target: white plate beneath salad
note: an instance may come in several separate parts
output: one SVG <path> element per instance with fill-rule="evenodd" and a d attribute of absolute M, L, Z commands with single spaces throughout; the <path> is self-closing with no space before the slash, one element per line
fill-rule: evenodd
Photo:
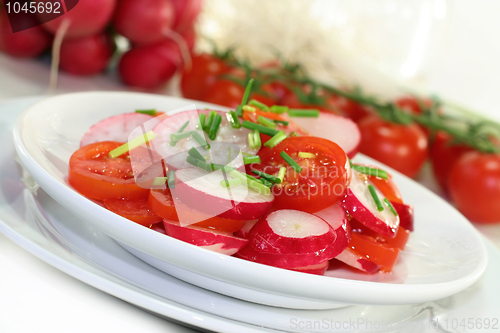
<path fill-rule="evenodd" d="M 45 191 L 68 210 L 151 262 L 164 271 L 201 287 L 234 297 L 258 303 L 301 309 L 331 308 L 351 304 L 395 305 L 419 303 L 439 299 L 456 293 L 468 287 L 480 277 L 487 264 L 486 250 L 478 233 L 466 219 L 445 201 L 413 181 L 385 167 L 392 172 L 406 202 L 415 206 L 415 229 L 391 274 L 367 275 L 344 270 L 327 271 L 327 276 L 317 276 L 274 268 L 211 252 L 171 238 L 129 221 L 107 210 L 82 196 L 67 184 L 68 161 L 72 153 L 78 149 L 81 137 L 90 126 L 107 117 L 139 109 L 150 108 L 167 111 L 194 104 L 199 108 L 214 107 L 209 104 L 176 98 L 136 93 L 111 93 L 95 92 L 64 95 L 41 101 L 21 114 L 15 127 L 14 134 L 15 145 L 24 166 Z M 356 161 L 362 163 L 379 164 L 372 160 L 360 155 Z"/>

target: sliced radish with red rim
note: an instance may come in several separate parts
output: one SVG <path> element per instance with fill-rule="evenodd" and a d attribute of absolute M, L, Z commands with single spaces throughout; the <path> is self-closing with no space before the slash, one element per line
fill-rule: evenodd
<path fill-rule="evenodd" d="M 349 222 L 345 211 L 340 202 L 337 203 L 318 212 L 313 214 L 324 219 L 335 230 L 337 237 L 336 242 L 338 243 L 340 251 L 339 254 L 347 247 L 351 239 L 351 227 Z"/>

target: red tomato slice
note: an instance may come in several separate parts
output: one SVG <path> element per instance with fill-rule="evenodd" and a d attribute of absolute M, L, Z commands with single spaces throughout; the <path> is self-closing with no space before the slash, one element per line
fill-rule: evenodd
<path fill-rule="evenodd" d="M 139 224 L 146 226 L 150 226 L 155 223 L 162 221 L 162 218 L 152 212 L 149 208 L 147 200 L 133 200 L 111 199 L 107 199 L 103 201 L 106 208 L 111 211 L 121 216 L 131 220 Z"/>
<path fill-rule="evenodd" d="M 362 234 L 353 232 L 351 237 L 351 241 L 348 246 L 355 252 L 369 261 L 373 262 L 380 266 L 381 271 L 387 272 L 391 271 L 397 259 L 400 250 L 396 248 L 392 248 L 378 242 L 373 238 L 369 236 Z"/>
<path fill-rule="evenodd" d="M 262 162 L 258 164 L 252 164 L 251 168 L 276 176 L 283 165 L 287 170 L 283 183 L 272 187 L 275 198 L 273 207 L 277 209 L 295 209 L 313 213 L 323 209 L 333 204 L 343 197 L 350 180 L 350 168 L 346 154 L 337 144 L 325 139 L 314 137 L 301 136 L 288 138 L 273 148 L 263 147 L 259 153 Z M 303 168 L 299 175 L 279 154 L 284 151 Z M 298 152 L 307 152 L 315 154 L 316 158 L 298 158 Z"/>
<path fill-rule="evenodd" d="M 89 198 L 100 200 L 109 199 L 118 199 L 137 200 L 148 198 L 149 189 L 139 187 L 135 182 L 133 172 L 128 153 L 115 158 L 110 158 L 108 153 L 112 150 L 122 145 L 122 143 L 109 141 L 95 143 L 79 148 L 71 157 L 69 163 L 69 170 L 68 181 L 70 185 L 83 195 Z"/>
<path fill-rule="evenodd" d="M 234 232 L 242 228 L 245 222 L 246 221 L 225 219 L 215 216 L 204 214 L 184 206 L 178 202 L 175 205 L 169 189 L 163 190 L 158 190 L 151 190 L 150 195 L 148 200 L 149 206 L 153 212 L 168 220 L 175 221 L 180 221 L 176 209 L 183 209 L 182 216 L 185 218 L 191 218 L 197 221 L 202 221 L 192 225 L 209 229 L 227 232 Z"/>
<path fill-rule="evenodd" d="M 404 250 L 406 244 L 408 240 L 410 233 L 409 231 L 401 227 L 399 227 L 395 237 L 393 238 L 387 237 L 380 234 L 368 228 L 361 223 L 355 219 L 351 219 L 350 222 L 352 228 L 352 232 L 355 233 L 368 236 L 372 238 L 378 243 L 390 248 Z"/>
<path fill-rule="evenodd" d="M 395 183 L 394 183 L 390 174 L 388 174 L 388 179 L 385 179 L 373 176 L 367 176 L 374 184 L 384 195 L 388 200 L 392 202 L 403 203 L 402 196 L 400 192 Z"/>

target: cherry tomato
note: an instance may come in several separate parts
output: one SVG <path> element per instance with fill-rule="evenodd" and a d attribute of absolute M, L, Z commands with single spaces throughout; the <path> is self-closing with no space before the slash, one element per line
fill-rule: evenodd
<path fill-rule="evenodd" d="M 295 94 L 291 93 L 292 94 L 287 94 L 283 99 L 282 103 L 281 104 L 285 105 L 291 108 L 302 109 L 315 109 L 326 112 L 335 112 L 335 110 L 331 109 L 324 105 L 314 104 L 303 104 Z"/>
<path fill-rule="evenodd" d="M 457 160 L 451 171 L 448 180 L 449 191 L 452 199 L 455 203 L 457 208 L 469 219 L 475 222 L 486 223 L 493 223 L 500 222 L 500 155 L 494 154 L 486 154 L 474 151 L 465 154 Z"/>
<path fill-rule="evenodd" d="M 452 138 L 447 133 L 439 131 L 436 135 L 430 149 L 429 155 L 431 162 L 434 175 L 437 181 L 443 190 L 448 191 L 448 177 L 455 163 L 461 156 L 474 149 L 462 144 L 450 144 Z"/>
<path fill-rule="evenodd" d="M 192 225 L 209 229 L 227 232 L 234 232 L 242 228 L 245 222 L 246 221 L 225 219 L 215 216 L 205 214 L 193 210 L 188 207 L 183 206 L 180 202 L 174 203 L 170 189 L 161 190 L 163 189 L 152 189 L 148 201 L 149 206 L 153 212 L 168 220 L 179 221 L 177 211 L 182 210 L 181 216 L 185 219 L 189 220 L 191 218 L 197 221 L 202 221 Z"/>
<path fill-rule="evenodd" d="M 386 272 L 390 272 L 396 262 L 399 253 L 399 249 L 390 247 L 380 243 L 374 238 L 360 233 L 352 232 L 351 240 L 348 246 L 356 253 L 368 260 L 380 266 L 380 270 Z"/>
<path fill-rule="evenodd" d="M 99 200 L 119 198 L 134 200 L 147 199 L 150 190 L 138 186 L 135 181 L 131 164 L 128 153 L 115 158 L 110 158 L 108 153 L 112 150 L 122 145 L 122 143 L 117 142 L 106 141 L 91 144 L 80 148 L 70 157 L 68 180 L 69 184 L 86 197 Z"/>
<path fill-rule="evenodd" d="M 202 100 L 210 103 L 217 104 L 229 107 L 235 109 L 240 105 L 243 98 L 245 92 L 245 88 L 237 83 L 226 79 L 222 79 L 217 81 L 211 86 L 207 89 L 202 99 Z M 273 105 L 275 101 L 271 98 L 257 93 L 252 93 L 249 98 L 249 100 L 254 99 L 269 106 Z"/>
<path fill-rule="evenodd" d="M 396 106 L 410 113 L 420 114 L 422 113 L 422 109 L 419 101 L 413 96 L 406 96 L 399 98 L 394 102 Z"/>
<path fill-rule="evenodd" d="M 328 107 L 334 110 L 335 112 L 351 119 L 356 123 L 370 114 L 367 108 L 360 104 L 345 97 L 333 94 L 328 98 L 326 102 Z"/>
<path fill-rule="evenodd" d="M 409 177 L 413 177 L 417 175 L 426 159 L 427 155 L 428 140 L 426 135 L 417 124 L 404 125 L 386 122 L 374 114 L 365 118 L 358 124 L 362 135 L 359 151 L 393 168 Z"/>
<path fill-rule="evenodd" d="M 367 176 L 374 184 L 384 195 L 386 198 L 392 202 L 403 203 L 402 196 L 399 190 L 395 184 L 392 179 L 392 175 L 388 174 L 388 179 L 384 179 L 379 177 L 373 176 Z"/>
<path fill-rule="evenodd" d="M 146 226 L 150 226 L 155 223 L 162 221 L 162 218 L 155 214 L 149 209 L 147 200 L 133 200 L 111 199 L 105 199 L 103 202 L 106 208 L 111 211 L 121 216 L 131 220 L 139 224 Z"/>
<path fill-rule="evenodd" d="M 333 204 L 343 197 L 350 180 L 350 168 L 346 154 L 337 144 L 322 138 L 302 136 L 300 137 L 291 137 L 286 139 L 273 148 L 263 147 L 259 153 L 262 162 L 258 164 L 252 164 L 251 168 L 276 176 L 279 171 L 280 167 L 286 167 L 286 174 L 282 183 L 272 187 L 275 198 L 273 207 L 277 209 L 294 209 L 314 213 Z M 298 173 L 279 155 L 282 151 L 286 152 L 290 157 L 302 167 L 302 171 Z M 298 158 L 298 152 L 307 152 L 315 154 L 316 158 Z"/>
<path fill-rule="evenodd" d="M 390 248 L 404 250 L 406 244 L 408 240 L 410 233 L 409 231 L 401 227 L 399 227 L 397 232 L 394 238 L 387 237 L 380 234 L 368 228 L 361 223 L 355 219 L 351 219 L 350 222 L 352 228 L 352 232 L 355 233 L 368 236 L 374 239 L 378 243 Z"/>
<path fill-rule="evenodd" d="M 180 85 L 183 96 L 187 98 L 198 100 L 202 99 L 207 89 L 216 82 L 219 75 L 228 71 L 229 67 L 224 61 L 210 54 L 201 54 L 192 57 L 192 65 L 191 69 L 185 69 L 182 73 L 181 81 Z"/>

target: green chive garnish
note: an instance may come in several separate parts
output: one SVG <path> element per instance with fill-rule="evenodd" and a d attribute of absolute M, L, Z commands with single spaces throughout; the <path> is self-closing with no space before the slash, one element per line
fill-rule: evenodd
<path fill-rule="evenodd" d="M 199 124 L 200 128 L 198 129 L 203 130 L 205 127 L 206 115 L 204 113 L 200 113 L 199 116 Z"/>
<path fill-rule="evenodd" d="M 217 164 L 211 164 L 211 167 L 213 171 L 222 169 L 223 170 L 226 172 L 231 172 L 229 171 L 236 170 L 234 169 L 236 168 L 225 165 Z"/>
<path fill-rule="evenodd" d="M 241 128 L 241 124 L 238 118 L 238 117 L 234 111 L 229 111 L 226 116 L 229 122 L 233 128 Z"/>
<path fill-rule="evenodd" d="M 243 157 L 243 160 L 245 165 L 255 163 L 261 163 L 261 159 L 260 156 L 256 155 L 256 156 Z"/>
<path fill-rule="evenodd" d="M 246 157 L 250 156 L 254 156 L 252 154 L 244 152 L 242 152 L 243 157 L 244 156 L 248 156 Z"/>
<path fill-rule="evenodd" d="M 157 110 L 155 109 L 141 109 L 134 111 L 137 113 L 145 114 L 153 116 L 156 116 L 157 114 Z"/>
<path fill-rule="evenodd" d="M 243 111 L 245 111 L 254 113 L 258 110 L 254 107 L 249 105 L 246 105 L 242 106 Z"/>
<path fill-rule="evenodd" d="M 317 109 L 289 109 L 288 112 L 289 116 L 296 117 L 319 117 L 319 115 L 320 111 Z"/>
<path fill-rule="evenodd" d="M 109 152 L 109 157 L 114 158 L 118 157 L 142 145 L 147 143 L 157 137 L 157 134 L 152 131 L 150 131 L 118 147 Z"/>
<path fill-rule="evenodd" d="M 384 201 L 391 211 L 395 216 L 398 216 L 398 213 L 397 212 L 390 201 L 386 198 L 384 198 Z"/>
<path fill-rule="evenodd" d="M 210 146 L 201 134 L 197 132 L 192 132 L 192 135 L 193 137 L 204 150 L 206 150 L 210 148 Z"/>
<path fill-rule="evenodd" d="M 273 136 L 280 132 L 279 131 L 271 128 L 245 120 L 244 120 L 242 124 L 242 127 L 253 130 L 258 130 L 259 132 L 272 137 Z"/>
<path fill-rule="evenodd" d="M 205 171 L 209 172 L 213 171 L 211 165 L 205 162 L 191 156 L 188 156 L 185 161 L 192 165 L 205 170 Z"/>
<path fill-rule="evenodd" d="M 272 120 L 276 123 L 282 124 L 286 126 L 290 125 L 289 124 L 289 121 L 279 120 Z"/>
<path fill-rule="evenodd" d="M 252 106 L 254 106 L 258 108 L 263 111 L 268 111 L 269 109 L 269 107 L 263 103 L 260 102 L 254 99 L 251 99 L 248 104 Z"/>
<path fill-rule="evenodd" d="M 286 174 L 286 167 L 280 167 L 278 175 L 279 180 L 280 178 L 280 183 L 284 181 L 284 178 Z"/>
<path fill-rule="evenodd" d="M 243 106 L 247 104 L 248 99 L 251 92 L 252 87 L 254 80 L 255 79 L 250 79 L 246 87 L 245 91 L 241 104 L 237 107 L 236 111 L 235 111 L 237 115 L 241 117 L 243 114 Z"/>
<path fill-rule="evenodd" d="M 188 131 L 189 132 L 176 133 L 172 133 L 170 136 L 171 140 L 170 144 L 171 146 L 175 146 L 180 140 L 190 137 L 192 134 L 192 132 Z"/>
<path fill-rule="evenodd" d="M 232 178 L 239 179 L 241 180 L 243 184 L 247 184 L 247 186 L 257 192 L 262 193 L 265 195 L 271 195 L 271 193 L 270 188 L 261 183 L 260 182 L 249 179 L 246 175 L 239 172 L 235 170 L 234 170 L 229 173 Z"/>
<path fill-rule="evenodd" d="M 316 158 L 316 155 L 312 153 L 306 152 L 299 152 L 298 155 L 299 158 Z"/>
<path fill-rule="evenodd" d="M 254 130 L 248 134 L 249 147 L 252 149 L 260 149 L 262 145 L 260 136 L 260 132 L 258 130 Z"/>
<path fill-rule="evenodd" d="M 208 135 L 211 140 L 215 140 L 216 136 L 217 136 L 217 132 L 220 126 L 222 119 L 221 115 L 220 114 L 216 114 L 212 123 L 208 131 Z"/>
<path fill-rule="evenodd" d="M 258 118 L 258 122 L 263 125 L 270 128 L 274 129 L 276 127 L 276 123 L 270 119 L 264 117 L 259 115 Z"/>
<path fill-rule="evenodd" d="M 235 179 L 221 180 L 220 183 L 221 186 L 226 188 L 231 186 L 238 185 L 242 184 L 242 183 L 241 179 L 237 178 Z"/>
<path fill-rule="evenodd" d="M 152 186 L 159 186 L 164 185 L 167 181 L 167 177 L 155 177 L 152 183 Z"/>
<path fill-rule="evenodd" d="M 293 131 L 294 132 L 289 133 L 289 137 L 298 137 L 299 136 L 297 132 Z"/>
<path fill-rule="evenodd" d="M 286 113 L 289 109 L 289 107 L 288 106 L 272 105 L 270 109 L 272 113 L 281 114 Z"/>
<path fill-rule="evenodd" d="M 388 175 L 386 171 L 379 169 L 366 166 L 352 164 L 351 167 L 355 170 L 359 172 L 367 175 L 379 177 L 379 178 L 388 179 Z"/>
<path fill-rule="evenodd" d="M 299 173 L 303 170 L 302 169 L 285 151 L 281 151 L 280 155 L 284 160 L 287 164 L 288 164 L 298 173 Z"/>
<path fill-rule="evenodd" d="M 189 155 L 202 161 L 205 161 L 204 157 L 201 154 L 195 147 L 192 147 L 188 152 Z"/>
<path fill-rule="evenodd" d="M 189 120 L 187 121 L 181 126 L 177 132 L 178 133 L 182 133 L 189 123 Z"/>
<path fill-rule="evenodd" d="M 205 131 L 208 131 L 211 127 L 213 120 L 214 122 L 215 115 L 218 113 L 215 111 L 211 111 L 208 116 L 206 124 L 204 128 Z"/>
<path fill-rule="evenodd" d="M 373 185 L 370 184 L 369 186 L 368 184 L 368 188 L 376 205 L 378 211 L 383 211 L 384 209 L 380 200 Z"/>
<path fill-rule="evenodd" d="M 274 147 L 287 138 L 286 134 L 282 131 L 280 131 L 264 144 L 264 146 L 272 148 Z"/>
<path fill-rule="evenodd" d="M 175 188 L 175 170 L 174 170 L 167 172 L 167 184 L 168 188 L 172 189 Z"/>
<path fill-rule="evenodd" d="M 252 172 L 253 173 L 261 177 L 261 179 L 263 179 L 267 180 L 276 184 L 279 184 L 283 181 L 278 177 L 276 177 L 272 175 L 262 172 L 258 170 L 251 170 Z"/>

